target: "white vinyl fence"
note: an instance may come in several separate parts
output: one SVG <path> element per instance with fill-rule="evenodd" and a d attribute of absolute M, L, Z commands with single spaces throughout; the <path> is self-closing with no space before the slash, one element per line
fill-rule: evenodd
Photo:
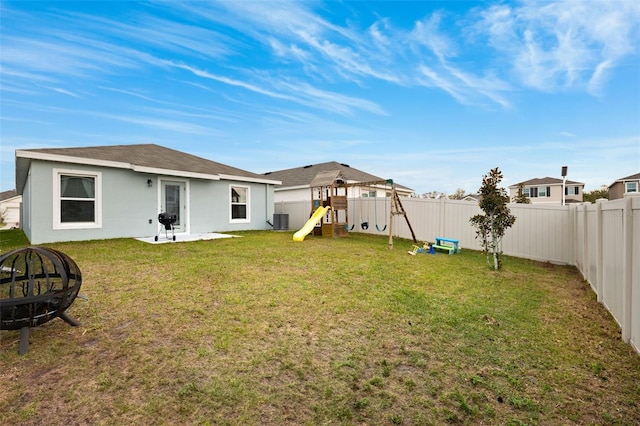
<path fill-rule="evenodd" d="M 598 299 L 611 313 L 621 327 L 623 340 L 640 353 L 640 196 L 627 196 L 622 199 L 610 201 L 602 200 L 595 204 L 582 204 L 565 206 L 533 204 L 509 204 L 510 211 L 517 219 L 513 227 L 507 231 L 502 243 L 503 252 L 507 255 L 576 266 L 590 284 Z M 483 212 L 476 203 L 467 201 L 400 198 L 418 242 L 434 241 L 435 237 L 459 239 L 462 249 L 482 250 L 469 220 L 472 216 Z M 349 202 L 349 229 L 353 232 L 388 235 L 390 200 L 381 198 L 351 198 Z M 275 204 L 275 213 L 288 213 L 290 230 L 301 229 L 311 214 L 311 200 L 280 202 Z M 411 234 L 404 218 L 399 215 L 393 217 L 393 236 L 411 240 Z M 363 221 L 368 223 L 368 229 L 361 228 Z"/>

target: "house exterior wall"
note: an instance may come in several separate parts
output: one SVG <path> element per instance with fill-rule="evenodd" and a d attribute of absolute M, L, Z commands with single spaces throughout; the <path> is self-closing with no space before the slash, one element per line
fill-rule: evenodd
<path fill-rule="evenodd" d="M 32 244 L 61 241 L 71 241 L 128 237 L 139 237 L 153 235 L 157 232 L 157 188 L 147 186 L 148 175 L 126 170 L 38 161 L 31 161 L 31 204 L 27 210 L 25 205 L 25 215 L 29 215 L 31 226 L 30 232 L 27 236 Z M 54 215 L 54 188 L 53 176 L 54 169 L 60 169 L 91 173 L 101 173 L 101 190 L 102 226 L 98 228 L 70 229 L 53 229 Z"/>
<path fill-rule="evenodd" d="M 615 182 L 614 184 L 610 186 L 609 191 L 609 200 L 611 200 L 618 199 L 623 197 L 625 191 L 625 187 L 623 182 Z"/>
<path fill-rule="evenodd" d="M 275 202 L 285 202 L 296 201 L 311 200 L 311 192 L 309 187 L 305 187 L 303 188 L 288 189 L 278 190 L 275 191 L 274 196 Z"/>
<path fill-rule="evenodd" d="M 311 200 L 311 192 L 309 187 L 277 190 L 274 195 L 276 202 L 281 202 L 302 201 Z M 357 187 L 347 187 L 347 197 L 352 198 L 360 197 L 363 194 L 367 194 L 375 191 L 377 197 L 388 197 L 390 194 L 391 188 Z M 407 195 L 409 194 L 406 192 L 403 194 L 399 192 L 400 196 Z"/>
<path fill-rule="evenodd" d="M 190 232 L 194 234 L 212 232 L 229 232 L 247 230 L 261 230 L 272 229 L 267 220 L 272 221 L 274 201 L 273 186 L 259 183 L 249 183 L 225 180 L 217 181 L 209 181 L 192 178 L 190 188 L 190 217 L 191 221 Z M 230 219 L 231 213 L 231 186 L 249 187 L 249 214 L 250 222 L 244 223 L 232 223 Z"/>
<path fill-rule="evenodd" d="M 186 232 L 195 233 L 257 229 L 271 229 L 266 221 L 273 211 L 273 186 L 266 184 L 181 178 L 140 173 L 125 169 L 67 164 L 32 160 L 30 174 L 22 196 L 31 201 L 24 204 L 24 231 L 32 244 L 65 241 L 155 236 L 158 232 L 159 226 L 157 219 L 160 207 L 160 180 L 185 181 L 187 190 L 186 199 Z M 100 227 L 77 229 L 54 229 L 54 184 L 54 169 L 60 169 L 101 174 L 101 208 L 102 222 Z M 230 186 L 231 184 L 249 187 L 250 223 L 230 223 Z M 151 186 L 146 182 L 151 179 Z"/>
<path fill-rule="evenodd" d="M 31 240 L 31 216 L 26 213 L 31 210 L 31 173 L 29 172 L 26 181 L 22 196 L 21 221 L 21 228 L 29 240 Z"/>

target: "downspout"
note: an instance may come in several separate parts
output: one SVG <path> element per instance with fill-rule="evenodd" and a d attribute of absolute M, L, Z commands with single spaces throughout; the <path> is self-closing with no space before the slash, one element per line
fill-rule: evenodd
<path fill-rule="evenodd" d="M 267 184 L 265 184 L 265 204 L 266 220 L 267 224 L 273 228 L 274 225 L 269 221 L 270 214 L 269 213 L 269 199 L 268 194 L 269 196 L 269 190 L 268 192 L 269 185 Z"/>

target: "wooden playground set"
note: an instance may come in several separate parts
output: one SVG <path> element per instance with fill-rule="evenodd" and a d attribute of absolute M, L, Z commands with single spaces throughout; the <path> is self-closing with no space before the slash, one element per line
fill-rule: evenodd
<path fill-rule="evenodd" d="M 347 183 L 339 170 L 323 171 L 317 174 L 310 184 L 312 208 L 310 218 L 302 228 L 294 234 L 293 241 L 303 241 L 306 235 L 311 235 L 334 238 L 345 237 L 356 227 L 355 219 L 350 221 L 348 199 L 348 188 L 385 188 L 385 219 L 388 211 L 388 223 L 381 226 L 377 223 L 377 207 L 375 203 L 375 227 L 378 232 L 383 232 L 388 229 L 389 248 L 393 249 L 393 229 L 394 217 L 400 216 L 404 218 L 411 233 L 413 241 L 417 245 L 415 234 L 392 179 L 369 181 L 365 182 Z M 444 251 L 450 254 L 460 253 L 458 240 L 436 236 L 434 244 L 426 243 L 421 247 L 415 245 L 413 250 L 408 254 L 427 253 L 434 254 L 436 249 Z M 363 220 L 361 211 L 358 217 L 361 221 L 360 226 L 364 231 L 371 226 L 369 214 Z M 387 209 L 387 194 L 391 197 L 390 209 Z"/>
<path fill-rule="evenodd" d="M 390 187 L 391 207 L 389 211 L 389 221 L 381 228 L 376 222 L 375 227 L 380 233 L 388 229 L 389 241 L 389 248 L 393 248 L 393 217 L 398 216 L 404 217 L 415 242 L 417 242 L 414 232 L 396 190 L 395 184 L 392 179 L 352 183 L 347 183 L 339 170 L 325 171 L 318 173 L 310 184 L 312 213 L 304 227 L 294 234 L 293 241 L 303 241 L 305 236 L 309 234 L 325 237 L 336 238 L 348 236 L 349 231 L 353 230 L 356 226 L 355 222 L 349 220 L 348 188 L 381 187 L 385 188 L 385 199 L 387 193 L 386 189 Z M 368 229 L 370 225 L 368 218 L 359 225 L 364 229 Z"/>

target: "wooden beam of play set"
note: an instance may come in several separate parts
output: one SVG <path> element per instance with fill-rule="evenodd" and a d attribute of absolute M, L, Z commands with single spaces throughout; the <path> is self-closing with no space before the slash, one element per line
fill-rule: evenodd
<path fill-rule="evenodd" d="M 379 185 L 391 185 L 392 190 L 391 203 L 389 222 L 389 249 L 393 249 L 393 217 L 399 215 L 404 217 L 411 233 L 414 243 L 418 243 L 416 237 L 405 210 L 398 195 L 395 184 L 392 179 L 387 179 L 385 180 L 377 180 L 364 182 L 346 183 L 341 184 L 342 187 L 351 187 Z"/>

